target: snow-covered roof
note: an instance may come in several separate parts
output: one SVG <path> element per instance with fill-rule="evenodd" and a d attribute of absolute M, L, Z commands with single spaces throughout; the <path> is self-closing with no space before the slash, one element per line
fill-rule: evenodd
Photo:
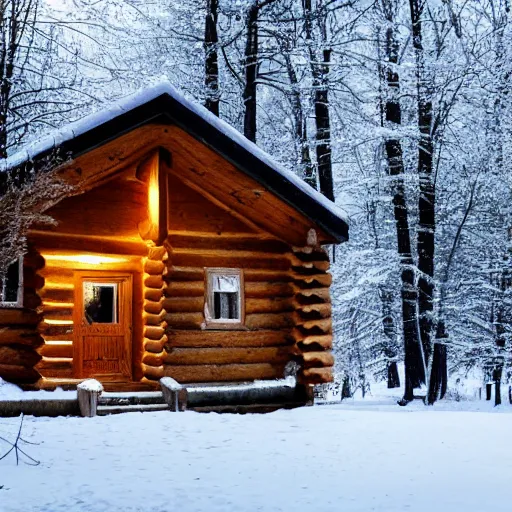
<path fill-rule="evenodd" d="M 340 208 L 293 173 L 275 161 L 271 156 L 249 140 L 227 123 L 214 115 L 202 106 L 187 99 L 166 80 L 157 84 L 125 97 L 106 108 L 51 132 L 46 136 L 27 145 L 0 164 L 0 172 L 18 167 L 42 157 L 57 148 L 62 148 L 74 157 L 78 156 L 141 125 L 153 122 L 162 117 L 169 118 L 190 134 L 201 140 L 236 166 L 261 183 L 317 224 L 338 241 L 348 240 L 348 223 L 346 215 Z"/>

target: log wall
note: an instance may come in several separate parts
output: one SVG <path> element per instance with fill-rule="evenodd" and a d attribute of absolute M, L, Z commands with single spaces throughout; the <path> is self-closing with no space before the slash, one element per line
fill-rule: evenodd
<path fill-rule="evenodd" d="M 74 286 L 73 269 L 63 267 L 56 262 L 48 261 L 41 274 L 44 279 L 44 285 L 39 292 L 42 301 L 42 320 L 39 326 L 39 330 L 44 340 L 44 344 L 39 349 L 42 359 L 38 366 L 39 371 L 44 378 L 54 378 L 69 379 L 73 378 L 73 323 L 74 301 Z"/>
<path fill-rule="evenodd" d="M 165 315 L 165 338 L 157 342 L 146 343 L 145 364 L 151 363 L 155 377 L 162 375 L 170 376 L 181 382 L 245 381 L 259 379 L 272 379 L 282 377 L 285 364 L 293 358 L 296 350 L 291 333 L 294 323 L 294 298 L 295 289 L 292 280 L 288 246 L 275 239 L 268 239 L 247 235 L 223 235 L 179 232 L 170 234 L 168 241 L 168 256 L 163 277 L 164 283 L 162 305 Z M 204 329 L 205 277 L 204 267 L 242 268 L 244 274 L 245 290 L 245 330 L 216 330 Z"/>
<path fill-rule="evenodd" d="M 45 342 L 38 331 L 38 325 L 41 320 L 41 315 L 37 310 L 41 302 L 37 292 L 45 283 L 39 273 L 44 265 L 44 260 L 32 246 L 28 252 L 24 259 L 23 270 L 24 291 L 23 308 L 10 308 L 0 309 L 0 377 L 9 381 L 22 384 L 35 382 L 40 378 L 40 374 L 35 367 L 42 358 L 36 350 Z"/>

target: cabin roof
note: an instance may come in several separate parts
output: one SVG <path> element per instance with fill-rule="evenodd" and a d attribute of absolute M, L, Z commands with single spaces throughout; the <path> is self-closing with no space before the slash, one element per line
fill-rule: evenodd
<path fill-rule="evenodd" d="M 168 82 L 165 81 L 123 98 L 106 108 L 67 125 L 26 146 L 3 162 L 0 171 L 5 171 L 45 157 L 58 148 L 61 153 L 75 158 L 138 127 L 151 123 L 174 123 L 197 139 L 201 141 L 245 173 L 253 178 L 315 223 L 338 242 L 348 240 L 348 222 L 345 214 L 340 208 L 293 173 L 278 163 L 267 153 L 246 138 L 231 126 L 211 113 L 201 105 L 188 100 Z"/>

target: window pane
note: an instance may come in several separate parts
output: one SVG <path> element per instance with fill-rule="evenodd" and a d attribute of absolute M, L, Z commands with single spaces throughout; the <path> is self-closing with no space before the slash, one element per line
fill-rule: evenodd
<path fill-rule="evenodd" d="M 238 293 L 226 292 L 214 292 L 214 319 L 239 319 L 238 304 Z"/>
<path fill-rule="evenodd" d="M 19 259 L 8 267 L 4 280 L 0 280 L 0 300 L 5 302 L 16 303 L 18 300 L 19 279 L 20 265 Z"/>
<path fill-rule="evenodd" d="M 213 275 L 212 280 L 213 292 L 230 292 L 235 293 L 239 290 L 240 286 L 240 280 L 239 276 L 235 275 Z"/>
<path fill-rule="evenodd" d="M 238 293 L 231 293 L 227 294 L 228 295 L 228 299 L 229 305 L 228 304 L 229 312 L 229 318 L 234 319 L 239 319 L 238 303 L 239 303 L 238 297 Z"/>
<path fill-rule="evenodd" d="M 118 309 L 118 287 L 116 283 L 105 283 L 83 282 L 84 302 L 84 315 L 89 324 L 96 323 L 117 323 Z"/>

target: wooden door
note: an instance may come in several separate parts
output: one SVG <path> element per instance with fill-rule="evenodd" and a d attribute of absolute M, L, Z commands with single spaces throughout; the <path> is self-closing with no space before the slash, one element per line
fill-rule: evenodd
<path fill-rule="evenodd" d="M 131 369 L 132 323 L 132 276 L 128 274 L 122 274 L 111 272 L 81 272 L 76 274 L 75 285 L 74 330 L 74 366 L 76 378 L 97 378 L 101 380 L 130 380 L 132 375 Z"/>

